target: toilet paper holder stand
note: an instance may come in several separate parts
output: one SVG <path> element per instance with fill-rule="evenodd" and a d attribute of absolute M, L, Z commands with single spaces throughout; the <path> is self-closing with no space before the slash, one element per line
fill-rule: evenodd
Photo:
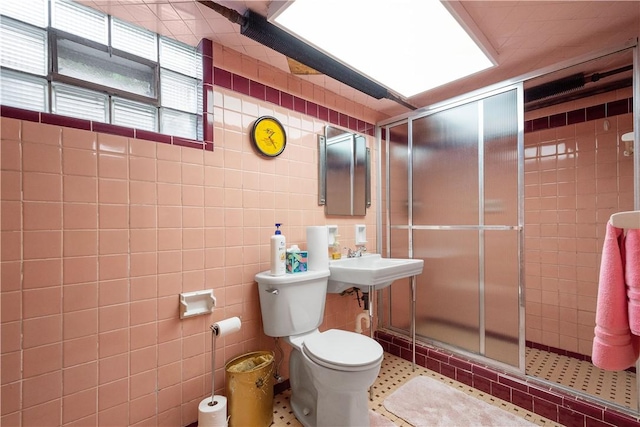
<path fill-rule="evenodd" d="M 191 292 L 183 293 L 180 294 L 180 319 L 182 319 L 199 315 L 212 313 L 216 303 L 216 299 L 213 293 L 213 289 L 209 289 L 207 290 L 203 290 Z"/>

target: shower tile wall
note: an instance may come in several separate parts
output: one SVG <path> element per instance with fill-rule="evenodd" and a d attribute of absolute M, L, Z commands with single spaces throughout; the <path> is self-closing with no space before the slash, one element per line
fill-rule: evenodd
<path fill-rule="evenodd" d="M 214 86 L 215 152 L 36 122 L 38 115 L 25 114 L 24 120 L 1 117 L 1 348 L 1 424 L 6 426 L 79 425 L 188 425 L 197 419 L 197 403 L 210 392 L 210 323 L 233 315 L 242 317 L 242 332 L 227 336 L 217 344 L 215 381 L 218 393 L 224 390 L 224 361 L 248 351 L 273 349 L 273 340 L 263 336 L 254 274 L 268 268 L 269 239 L 275 221 L 282 221 L 289 243 L 304 243 L 306 225 L 339 224 L 344 245 L 353 245 L 353 223 L 369 224 L 370 245 L 375 248 L 375 201 L 366 218 L 325 218 L 323 207 L 317 205 L 317 136 L 328 122 L 221 86 Z M 285 153 L 277 159 L 262 159 L 251 148 L 248 131 L 253 120 L 261 114 L 279 114 L 290 135 Z M 213 287 L 218 305 L 213 314 L 182 320 L 178 319 L 178 293 Z M 322 328 L 353 329 L 359 308 L 355 298 L 330 295 Z M 257 81 L 258 64 L 217 48 L 218 64 Z M 371 123 L 376 120 L 364 108 L 336 98 L 313 100 Z M 287 85 L 292 76 L 275 81 L 276 74 L 260 67 L 270 85 L 302 97 L 306 95 Z M 282 365 L 282 375 L 288 379 L 287 360 Z M 240 71 L 233 64 L 244 64 Z"/>
<path fill-rule="evenodd" d="M 553 117 L 576 117 L 565 113 L 575 111 L 605 111 L 604 105 L 616 105 L 632 96 L 629 90 L 580 101 L 581 105 L 564 105 L 530 113 L 526 117 L 529 130 L 525 135 L 525 238 L 526 338 L 529 342 L 587 356 L 591 355 L 600 259 L 606 222 L 613 212 L 633 209 L 633 157 L 624 157 L 621 135 L 632 130 L 632 114 L 598 115 L 599 119 L 589 120 L 589 113 L 577 124 L 554 123 Z"/>

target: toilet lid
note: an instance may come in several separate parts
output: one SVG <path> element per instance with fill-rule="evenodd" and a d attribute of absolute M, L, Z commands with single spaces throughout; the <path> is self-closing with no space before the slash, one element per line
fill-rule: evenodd
<path fill-rule="evenodd" d="M 325 332 L 316 334 L 306 338 L 303 345 L 305 353 L 312 359 L 319 364 L 331 368 L 342 370 L 355 370 L 366 369 L 373 365 L 381 362 L 383 355 L 383 349 L 379 343 L 367 336 L 353 332 L 335 329 L 332 329 Z"/>

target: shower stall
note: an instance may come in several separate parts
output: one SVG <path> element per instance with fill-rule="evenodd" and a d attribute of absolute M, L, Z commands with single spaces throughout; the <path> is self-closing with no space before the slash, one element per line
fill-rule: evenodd
<path fill-rule="evenodd" d="M 385 195 L 389 209 L 385 222 L 386 256 L 422 258 L 426 260 L 423 273 L 417 280 L 415 327 L 416 335 L 486 357 L 520 371 L 524 370 L 522 275 L 523 216 L 522 211 L 522 132 L 517 132 L 523 119 L 520 115 L 523 92 L 520 83 L 441 109 L 435 108 L 418 115 L 387 125 L 384 129 L 386 144 L 383 175 L 388 177 Z M 406 331 L 411 321 L 409 313 L 398 306 L 384 311 L 386 325 Z M 401 304 L 406 301 L 406 287 L 392 285 L 390 302 Z"/>
<path fill-rule="evenodd" d="M 636 154 L 640 121 L 634 113 L 640 105 L 637 46 L 633 44 L 541 71 L 446 102 L 423 108 L 379 123 L 378 250 L 386 257 L 425 259 L 423 273 L 416 278 L 415 294 L 408 278 L 378 293 L 378 324 L 387 330 L 410 337 L 415 333 L 417 340 L 524 378 L 555 383 L 562 390 L 634 413 L 638 413 L 637 391 L 640 387 L 633 369 L 614 378 L 590 364 L 602 234 L 610 214 L 623 210 L 640 209 L 640 161 L 637 154 L 628 157 L 629 146 L 619 139 L 623 133 L 634 132 Z M 572 67 L 602 67 L 620 61 L 633 64 L 633 85 L 594 94 L 577 108 L 566 101 L 546 116 L 549 131 L 525 128 L 525 124 L 541 120 L 526 107 L 525 94 L 535 79 L 553 79 L 555 72 L 572 72 Z M 539 374 L 538 365 L 532 370 L 531 354 L 545 346 L 561 358 L 567 379 L 591 376 L 597 392 Z M 616 386 L 626 400 L 615 400 L 606 393 Z M 602 107 L 605 111 L 603 118 L 592 116 Z M 574 120 L 579 111 L 584 111 L 582 121 Z M 553 122 L 565 117 L 564 125 Z"/>

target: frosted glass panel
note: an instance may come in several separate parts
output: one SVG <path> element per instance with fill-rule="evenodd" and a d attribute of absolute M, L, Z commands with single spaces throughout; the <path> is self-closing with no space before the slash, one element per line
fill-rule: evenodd
<path fill-rule="evenodd" d="M 516 111 L 516 90 L 500 94 L 484 99 L 483 121 L 484 125 L 484 183 L 485 225 L 517 225 L 518 191 L 517 133 L 518 127 L 517 116 L 512 112 Z"/>
<path fill-rule="evenodd" d="M 415 225 L 469 225 L 478 223 L 478 105 L 473 103 L 418 119 L 413 122 L 413 221 Z"/>
<path fill-rule="evenodd" d="M 519 301 L 519 283 L 518 232 L 514 230 L 486 230 L 484 238 L 485 264 L 484 281 L 485 311 L 485 356 L 518 367 Z"/>
<path fill-rule="evenodd" d="M 148 97 L 156 98 L 156 73 L 155 66 L 151 66 L 115 55 L 111 55 L 106 51 L 101 51 L 70 40 L 59 38 L 57 42 L 58 62 L 58 72 L 64 75 Z"/>
<path fill-rule="evenodd" d="M 409 199 L 408 188 L 408 124 L 403 124 L 390 128 L 388 137 L 389 141 L 389 189 L 390 219 L 391 225 L 408 225 L 408 203 Z"/>
<path fill-rule="evenodd" d="M 409 334 L 411 321 L 411 297 L 410 278 L 393 281 L 393 285 L 387 288 L 382 292 L 389 292 L 391 296 L 390 300 L 392 305 L 391 310 L 390 324 L 395 328 L 407 331 Z M 408 229 L 391 229 L 390 235 L 391 245 L 391 257 L 402 258 L 407 258 L 409 249 Z"/>
<path fill-rule="evenodd" d="M 480 349 L 479 327 L 480 323 L 478 273 L 479 267 L 478 230 L 414 230 L 414 256 L 425 260 L 423 273 L 417 277 L 417 291 L 416 334 L 460 347 L 467 350 L 478 353 Z"/>
<path fill-rule="evenodd" d="M 423 117 L 409 118 L 410 124 L 392 127 L 388 176 L 390 191 L 389 207 L 391 222 L 390 235 L 386 241 L 392 257 L 407 257 L 411 252 L 413 257 L 424 260 L 424 272 L 417 277 L 416 302 L 416 334 L 428 341 L 436 341 L 504 363 L 524 369 L 520 364 L 520 242 L 522 231 L 519 227 L 518 198 L 521 183 L 518 152 L 517 89 L 511 90 Z M 388 292 L 388 301 L 383 302 L 390 313 L 384 319 L 393 329 L 410 331 L 410 280 L 395 282 Z M 412 184 L 410 201 L 404 200 L 404 178 L 410 171 L 412 175 L 405 181 Z M 408 139 L 402 134 L 411 128 Z"/>

